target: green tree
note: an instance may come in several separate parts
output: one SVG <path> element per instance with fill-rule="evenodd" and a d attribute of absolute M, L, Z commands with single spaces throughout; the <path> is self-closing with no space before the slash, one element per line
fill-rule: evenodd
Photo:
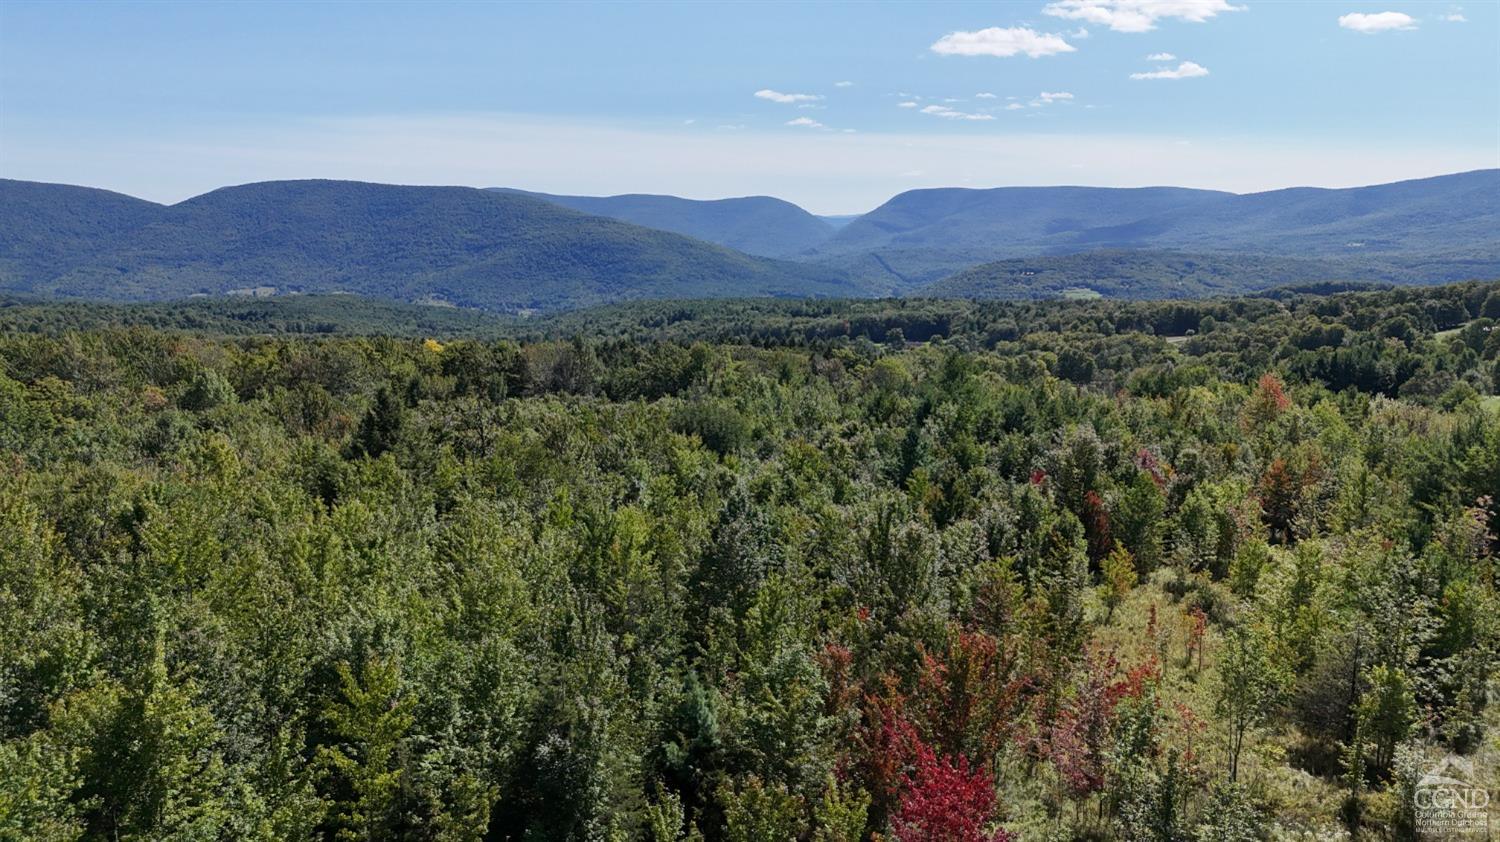
<path fill-rule="evenodd" d="M 724 810 L 725 824 L 723 839 L 727 842 L 763 842 L 767 840 L 791 840 L 799 838 L 805 831 L 804 805 L 801 798 L 790 793 L 784 784 L 767 785 L 755 776 L 750 776 L 735 788 L 727 782 L 720 786 L 718 798 Z"/>
<path fill-rule="evenodd" d="M 1134 561 L 1129 552 L 1123 546 L 1116 544 L 1115 549 L 1105 558 L 1102 568 L 1103 583 L 1102 588 L 1103 598 L 1107 609 L 1106 622 L 1111 619 L 1116 608 L 1122 603 L 1136 583 L 1137 577 Z"/>
<path fill-rule="evenodd" d="M 1367 672 L 1366 679 L 1369 688 L 1361 697 L 1355 711 L 1358 738 L 1369 742 L 1373 750 L 1369 758 L 1369 764 L 1377 774 L 1383 774 L 1389 770 L 1397 746 L 1406 739 L 1417 720 L 1418 710 L 1413 687 L 1404 670 L 1377 664 Z"/>
<path fill-rule="evenodd" d="M 1240 761 L 1247 734 L 1274 714 L 1290 685 L 1292 676 L 1274 638 L 1262 627 L 1241 625 L 1228 630 L 1219 652 L 1219 682 L 1216 711 L 1225 719 L 1229 732 L 1228 773 L 1230 781 L 1238 781 Z"/>
<path fill-rule="evenodd" d="M 373 656 L 365 661 L 358 678 L 347 663 L 338 664 L 339 696 L 323 713 L 336 742 L 319 748 L 318 761 L 324 773 L 324 787 L 333 803 L 332 816 L 339 839 L 370 841 L 388 838 L 397 826 L 397 800 L 404 773 L 398 754 L 402 742 L 413 723 L 413 698 L 401 692 L 401 674 L 395 662 Z"/>
<path fill-rule="evenodd" d="M 381 387 L 376 393 L 372 404 L 361 421 L 349 446 L 349 454 L 356 458 L 360 457 L 377 458 L 391 449 L 398 442 L 406 420 L 406 409 L 399 398 L 387 387 Z"/>

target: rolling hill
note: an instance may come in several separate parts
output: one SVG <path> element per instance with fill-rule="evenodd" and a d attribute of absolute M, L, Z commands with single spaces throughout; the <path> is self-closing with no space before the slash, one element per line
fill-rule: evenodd
<path fill-rule="evenodd" d="M 458 187 L 407 187 L 336 181 L 266 182 L 222 189 L 167 207 L 99 191 L 3 180 L 0 195 L 7 229 L 0 258 L 0 288 L 49 296 L 141 300 L 228 293 L 345 292 L 410 301 L 429 301 L 504 310 L 554 309 L 641 298 L 743 295 L 806 296 L 861 294 L 837 270 L 758 258 L 683 236 L 581 213 L 525 195 Z"/>
<path fill-rule="evenodd" d="M 91 188 L 0 179 L 0 284 L 13 284 L 21 281 L 58 275 L 84 263 L 92 256 L 119 243 L 124 236 L 158 219 L 165 209 L 161 205 L 113 192 Z"/>
<path fill-rule="evenodd" d="M 921 288 L 917 295 L 936 298 L 1008 299 L 1038 299 L 1079 296 L 1130 299 L 1196 298 L 1250 293 L 1309 281 L 1407 284 L 1430 283 L 1437 272 L 1417 261 L 1293 257 L 1202 252 L 1104 250 L 1079 254 L 1006 259 L 975 266 Z M 1456 261 L 1446 271 L 1459 277 L 1484 278 L 1500 276 L 1500 259 L 1468 262 Z"/>
<path fill-rule="evenodd" d="M 1344 189 L 1297 188 L 1250 194 L 1171 188 L 1022 187 L 981 190 L 950 188 L 908 191 L 852 222 L 807 257 L 874 283 L 882 273 L 900 288 L 914 289 L 987 260 L 1068 254 L 1110 249 L 1174 250 L 1342 259 L 1373 266 L 1392 259 L 1420 260 L 1441 274 L 1433 280 L 1464 276 L 1464 262 L 1500 259 L 1500 170 L 1486 170 L 1376 186 Z"/>
<path fill-rule="evenodd" d="M 835 226 L 791 203 L 771 197 L 760 196 L 703 201 L 664 195 L 631 194 L 605 197 L 556 195 L 497 188 L 531 196 L 583 212 L 693 237 L 758 256 L 779 257 L 806 251 L 832 237 Z"/>
<path fill-rule="evenodd" d="M 772 296 L 793 297 L 909 295 L 1038 298 L 1085 290 L 1112 297 L 1176 297 L 1252 291 L 1280 284 L 1319 281 L 1426 283 L 1500 276 L 1500 169 L 1341 190 L 1300 188 L 1242 195 L 1177 187 L 1125 189 L 1075 187 L 917 190 L 904 193 L 839 228 L 788 203 L 762 197 L 703 202 L 665 196 L 569 197 L 456 187 L 410 187 L 335 181 L 268 182 L 225 188 L 168 206 L 90 188 L 0 180 L 0 291 L 55 297 L 133 301 L 230 294 L 351 293 L 387 299 L 509 311 L 556 310 L 638 299 Z M 749 255 L 723 242 L 785 258 Z"/>

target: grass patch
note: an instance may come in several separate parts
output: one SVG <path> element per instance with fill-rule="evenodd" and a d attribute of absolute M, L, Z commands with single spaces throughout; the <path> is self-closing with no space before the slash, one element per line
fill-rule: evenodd
<path fill-rule="evenodd" d="M 1092 300 L 1099 299 L 1103 297 L 1101 293 L 1093 289 L 1085 287 L 1069 287 L 1061 291 L 1061 298 L 1065 300 Z"/>

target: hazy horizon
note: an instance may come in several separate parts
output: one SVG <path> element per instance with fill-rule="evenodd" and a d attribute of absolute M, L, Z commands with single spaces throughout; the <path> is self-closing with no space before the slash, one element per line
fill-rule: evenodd
<path fill-rule="evenodd" d="M 546 195 L 582 197 L 661 196 L 711 202 L 750 198 L 770 198 L 792 201 L 784 197 L 767 194 L 696 196 L 647 190 L 607 194 L 577 194 L 542 188 L 519 188 L 513 185 L 377 181 L 362 179 L 338 179 L 314 176 L 303 178 L 270 179 L 225 184 L 175 199 L 165 201 L 96 185 L 71 182 L 40 182 L 68 186 L 107 190 L 162 205 L 170 206 L 220 190 L 257 184 L 290 181 L 337 181 L 407 187 L 454 187 L 472 189 L 514 189 Z M 968 185 L 935 185 L 931 187 L 909 189 L 942 189 L 949 187 L 980 190 L 1017 187 L 1107 189 L 1135 189 L 1168 188 L 1198 189 L 1245 195 L 1291 189 L 1308 189 L 1329 190 L 1362 187 L 1467 174 L 1496 168 L 1478 168 L 1397 179 L 1392 181 L 1341 185 L 1311 184 L 1291 184 L 1263 190 L 1239 191 L 1195 187 L 1191 185 L 1152 183 L 1116 185 L 1072 183 Z M 885 202 L 858 211 L 828 212 L 811 211 L 821 216 L 832 217 L 856 217 L 864 215 Z"/>
<path fill-rule="evenodd" d="M 87 185 L 170 203 L 229 184 L 297 178 L 505 187 L 580 195 L 659 193 L 700 199 L 772 194 L 822 214 L 856 214 L 913 188 L 1078 185 L 1115 187 L 1164 185 L 1251 192 L 1294 186 L 1349 187 L 1500 166 L 1500 6 L 1234 3 L 1223 0 L 1033 0 L 982 7 L 959 4 L 859 6 L 650 5 L 302 4 L 266 8 L 232 4 L 96 4 L 9 2 L 0 7 L 0 176 Z"/>

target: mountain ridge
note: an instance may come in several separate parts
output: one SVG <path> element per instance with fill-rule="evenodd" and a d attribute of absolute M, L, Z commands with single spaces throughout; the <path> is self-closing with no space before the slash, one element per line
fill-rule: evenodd
<path fill-rule="evenodd" d="M 1115 249 L 1205 251 L 1317 258 L 1430 255 L 1452 252 L 1489 257 L 1500 257 L 1500 169 L 1487 169 L 1352 188 L 1298 187 L 1244 194 L 1173 187 L 1121 188 L 1081 187 L 927 188 L 903 192 L 846 226 L 812 253 L 801 257 L 859 275 L 870 272 L 866 255 L 876 255 L 909 283 L 926 284 L 979 263 L 994 260 Z"/>
<path fill-rule="evenodd" d="M 736 294 L 815 296 L 860 294 L 837 271 L 755 257 L 694 239 L 575 211 L 534 198 L 467 187 L 412 187 L 316 179 L 257 183 L 221 188 L 172 205 L 141 207 L 137 226 L 92 240 L 76 235 L 71 245 L 81 256 L 59 271 L 36 274 L 34 260 L 10 260 L 0 282 L 7 290 L 56 296 L 138 300 L 251 291 L 272 287 L 277 291 L 349 292 L 415 301 L 428 300 L 501 310 L 555 309 L 631 299 Z M 35 183 L 0 181 L 0 227 L 22 228 L 27 214 L 17 199 L 41 192 Z M 23 243 L 39 238 L 12 236 Z"/>
<path fill-rule="evenodd" d="M 1033 297 L 1057 294 L 1061 284 L 1129 297 L 1254 290 L 1273 277 L 1282 282 L 1338 279 L 1409 283 L 1486 277 L 1500 265 L 1500 168 L 1353 188 L 1299 187 L 1245 194 L 1177 187 L 1111 188 L 1085 187 L 927 188 L 905 192 L 839 227 L 772 196 L 700 201 L 648 194 L 575 198 L 498 188 L 390 185 L 320 179 L 261 182 L 224 187 L 168 205 L 95 188 L 0 179 L 0 290 L 60 297 L 149 300 L 197 295 L 351 292 L 376 297 L 509 311 L 554 310 L 645 298 L 870 296 L 920 294 Z M 746 253 L 725 244 L 619 219 L 627 212 L 766 252 L 788 249 L 780 260 Z M 803 233 L 788 235 L 778 225 L 789 220 Z M 562 201 L 615 214 L 587 213 Z M 748 246 L 735 237 L 760 237 Z"/>
<path fill-rule="evenodd" d="M 762 257 L 780 257 L 809 249 L 832 236 L 835 230 L 834 226 L 794 204 L 778 198 L 760 195 L 706 200 L 697 200 L 668 195 L 636 193 L 607 196 L 585 196 L 552 194 L 506 188 L 488 188 L 531 196 L 583 212 L 689 236 Z"/>

